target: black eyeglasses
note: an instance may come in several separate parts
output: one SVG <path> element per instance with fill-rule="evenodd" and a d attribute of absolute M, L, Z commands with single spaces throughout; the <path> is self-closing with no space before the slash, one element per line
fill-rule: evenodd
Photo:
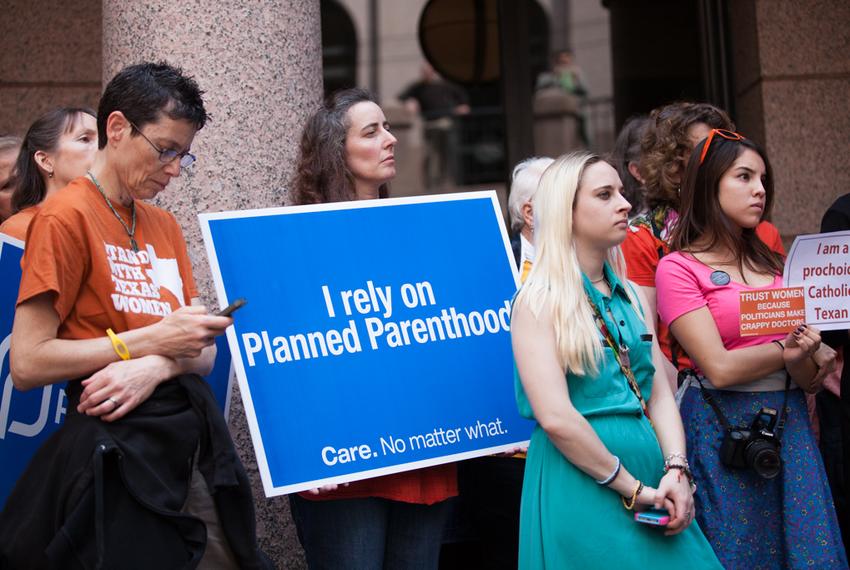
<path fill-rule="evenodd" d="M 192 165 L 197 160 L 196 156 L 187 151 L 181 152 L 171 149 L 161 149 L 150 140 L 133 122 L 128 120 L 131 125 L 150 145 L 153 149 L 159 153 L 159 160 L 163 163 L 170 163 L 179 157 L 180 167 L 186 168 Z"/>

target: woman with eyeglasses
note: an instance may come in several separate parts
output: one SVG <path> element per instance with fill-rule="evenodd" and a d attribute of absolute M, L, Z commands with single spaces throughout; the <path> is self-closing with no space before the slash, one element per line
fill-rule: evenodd
<path fill-rule="evenodd" d="M 149 203 L 194 159 L 188 149 L 208 118 L 197 82 L 167 64 L 145 63 L 126 67 L 108 83 L 100 100 L 97 123 L 99 148 L 88 171 L 43 202 L 29 225 L 11 341 L 11 375 L 16 389 L 29 390 L 67 381 L 65 423 L 41 446 L 17 482 L 0 515 L 0 568 L 269 568 L 273 565 L 257 547 L 252 490 L 210 387 L 201 376 L 209 374 L 215 361 L 215 339 L 233 323 L 231 318 L 211 314 L 200 302 L 182 230 L 172 214 Z M 57 176 L 58 158 L 35 153 L 38 167 Z"/>
<path fill-rule="evenodd" d="M 764 150 L 735 132 L 714 129 L 695 149 L 687 167 L 681 198 L 681 214 L 670 237 L 671 252 L 660 261 L 656 275 L 659 315 L 696 367 L 699 374 L 688 378 L 681 406 L 690 466 L 696 482 L 697 520 L 726 569 L 847 568 L 847 561 L 818 447 L 810 425 L 804 391 L 816 392 L 835 355 L 821 343 L 819 331 L 802 324 L 786 335 L 742 336 L 739 294 L 782 288 L 783 258 L 760 240 L 755 230 L 770 210 L 774 201 L 773 175 Z"/>
<path fill-rule="evenodd" d="M 688 159 L 694 147 L 707 136 L 711 128 L 734 130 L 734 125 L 725 111 L 706 103 L 678 102 L 653 110 L 643 133 L 638 170 L 645 187 L 645 205 L 648 210 L 633 219 L 622 249 L 626 260 L 629 279 L 639 285 L 649 301 L 652 315 L 656 309 L 656 291 L 655 274 L 659 261 L 669 250 L 669 238 L 681 210 L 680 189 Z M 664 363 L 671 386 L 676 389 L 677 369 L 686 369 L 690 365 L 686 355 L 672 352 L 668 329 L 663 322 L 657 321 L 658 340 L 666 359 Z M 767 221 L 762 221 L 757 228 L 757 234 L 773 251 L 785 254 L 778 230 Z"/>
<path fill-rule="evenodd" d="M 445 521 L 448 514 L 447 499 L 457 494 L 456 466 L 449 464 L 364 480 L 341 486 L 332 485 L 290 496 L 291 512 L 310 568 L 428 569 L 437 568 Z M 294 184 L 294 203 L 301 205 L 357 200 L 371 200 L 386 196 L 388 183 L 396 176 L 394 149 L 396 141 L 382 110 L 368 92 L 360 89 L 348 89 L 335 93 L 309 118 L 303 130 Z M 350 247 L 371 247 L 364 244 Z"/>
<path fill-rule="evenodd" d="M 92 164 L 97 148 L 97 130 L 94 112 L 89 109 L 64 107 L 52 110 L 39 118 L 30 126 L 24 139 L 15 165 L 16 183 L 12 198 L 12 208 L 15 213 L 0 226 L 0 232 L 20 240 L 25 240 L 27 229 L 41 202 L 76 178 L 84 176 Z"/>

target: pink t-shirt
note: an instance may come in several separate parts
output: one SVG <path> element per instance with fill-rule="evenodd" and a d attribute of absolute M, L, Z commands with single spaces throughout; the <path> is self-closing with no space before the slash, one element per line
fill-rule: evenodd
<path fill-rule="evenodd" d="M 782 275 L 777 275 L 772 284 L 766 287 L 752 287 L 730 280 L 726 285 L 719 285 L 712 282 L 711 275 L 716 270 L 698 261 L 690 255 L 679 252 L 673 252 L 663 257 L 659 263 L 656 275 L 657 299 L 657 310 L 662 321 L 668 325 L 678 317 L 702 307 L 707 306 L 715 322 L 724 346 L 728 350 L 768 343 L 775 339 L 782 340 L 786 335 L 749 336 L 740 337 L 740 291 L 747 291 L 773 289 L 782 287 Z"/>

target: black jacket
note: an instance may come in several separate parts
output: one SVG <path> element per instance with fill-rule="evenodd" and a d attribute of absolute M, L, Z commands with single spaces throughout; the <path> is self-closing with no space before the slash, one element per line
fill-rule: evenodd
<path fill-rule="evenodd" d="M 122 419 L 111 423 L 75 412 L 82 389 L 79 380 L 68 383 L 68 414 L 64 425 L 41 447 L 16 485 L 0 517 L 0 568 L 150 568 L 159 570 L 196 567 L 202 557 L 206 542 L 206 526 L 193 516 L 180 512 L 186 500 L 195 449 L 199 449 L 198 466 L 214 499 L 224 533 L 241 568 L 272 568 L 270 560 L 259 550 L 256 541 L 253 498 L 247 476 L 235 450 L 225 422 L 205 381 L 195 375 L 183 375 L 159 385 L 150 398 Z"/>

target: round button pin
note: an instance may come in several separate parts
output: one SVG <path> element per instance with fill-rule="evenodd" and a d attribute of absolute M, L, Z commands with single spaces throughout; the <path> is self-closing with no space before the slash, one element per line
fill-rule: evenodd
<path fill-rule="evenodd" d="M 729 284 L 731 280 L 729 274 L 723 271 L 718 270 L 711 273 L 710 278 L 712 283 L 719 286 L 723 286 Z"/>

